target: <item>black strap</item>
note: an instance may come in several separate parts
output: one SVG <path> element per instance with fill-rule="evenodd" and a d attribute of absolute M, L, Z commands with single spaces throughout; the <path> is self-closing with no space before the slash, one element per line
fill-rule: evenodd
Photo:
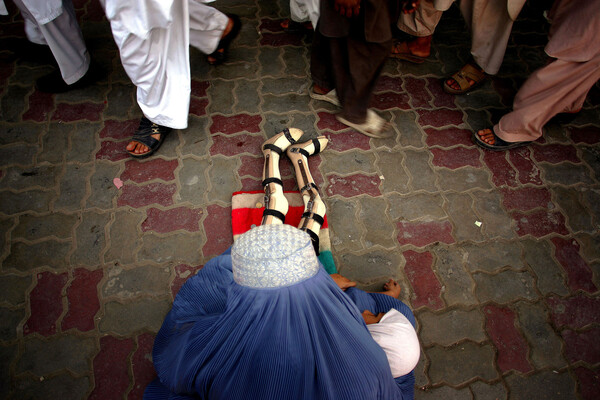
<path fill-rule="evenodd" d="M 318 223 L 322 226 L 324 223 L 324 218 L 317 214 L 310 212 L 305 212 L 302 214 L 302 218 L 312 219 Z"/>
<path fill-rule="evenodd" d="M 291 144 L 295 144 L 296 142 L 296 141 L 292 136 L 288 128 L 284 128 L 283 132 L 285 137 Z"/>
<path fill-rule="evenodd" d="M 312 139 L 312 142 L 315 148 L 315 150 L 313 154 L 317 154 L 320 153 L 321 149 L 320 143 L 318 139 Z"/>
<path fill-rule="evenodd" d="M 273 177 L 269 177 L 271 178 L 266 178 L 266 179 L 262 181 L 262 186 L 264 187 L 268 185 L 270 183 L 275 183 L 283 187 L 283 183 L 281 179 Z"/>
<path fill-rule="evenodd" d="M 283 224 L 285 221 L 285 215 L 279 211 L 272 209 L 265 209 L 263 212 L 263 218 L 265 218 L 267 216 L 273 216 L 277 218 L 282 221 Z"/>
<path fill-rule="evenodd" d="M 319 236 L 315 233 L 312 231 L 308 229 L 304 229 L 309 235 L 313 244 L 315 252 L 317 256 L 320 254 L 319 249 Z"/>
<path fill-rule="evenodd" d="M 275 152 L 281 156 L 283 152 L 282 151 L 279 147 L 272 144 L 266 144 L 263 146 L 263 150 L 267 150 L 267 149 L 271 150 Z"/>
<path fill-rule="evenodd" d="M 312 188 L 314 188 L 318 193 L 318 188 L 314 182 L 310 182 L 299 190 L 302 192 L 303 192 Z"/>

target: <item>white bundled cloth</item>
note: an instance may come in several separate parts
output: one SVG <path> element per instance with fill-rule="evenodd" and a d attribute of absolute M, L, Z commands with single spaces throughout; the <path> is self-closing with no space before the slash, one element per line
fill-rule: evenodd
<path fill-rule="evenodd" d="M 316 28 L 320 13 L 320 0 L 290 0 L 290 9 L 291 19 L 296 22 L 304 22 L 310 20 L 314 30 Z"/>
<path fill-rule="evenodd" d="M 122 63 L 127 74 L 137 88 L 137 101 L 144 115 L 154 123 L 176 129 L 183 129 L 187 127 L 191 86 L 191 78 L 189 58 L 189 44 L 208 54 L 215 51 L 229 20 L 225 14 L 204 4 L 215 0 L 100 0 L 109 19 L 114 39 L 119 49 Z"/>
<path fill-rule="evenodd" d="M 396 378 L 407 374 L 413 370 L 419 361 L 420 353 L 420 348 L 418 338 L 415 330 L 409 320 L 401 313 L 395 309 L 391 309 L 382 318 L 379 323 L 366 325 L 373 338 L 383 349 L 388 359 L 391 369 L 393 377 Z"/>
<path fill-rule="evenodd" d="M 90 57 L 85 44 L 82 33 L 77 21 L 73 5 L 71 0 L 13 0 L 15 4 L 20 10 L 25 22 L 25 32 L 29 41 L 41 45 L 48 45 L 59 67 L 64 81 L 68 84 L 72 84 L 78 81 L 88 70 L 90 62 Z M 8 14 L 3 0 L 0 0 L 0 14 Z"/>

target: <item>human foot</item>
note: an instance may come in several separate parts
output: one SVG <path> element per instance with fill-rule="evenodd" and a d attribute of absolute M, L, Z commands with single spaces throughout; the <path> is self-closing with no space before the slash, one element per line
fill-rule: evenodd
<path fill-rule="evenodd" d="M 231 43 L 239 33 L 241 28 L 241 19 L 236 15 L 232 14 L 227 16 L 229 17 L 227 26 L 224 30 L 216 50 L 214 52 L 207 56 L 207 60 L 210 65 L 217 65 L 222 64 L 225 60 L 227 56 L 227 51 Z"/>
<path fill-rule="evenodd" d="M 392 136 L 394 132 L 394 127 L 390 122 L 386 121 L 374 111 L 368 108 L 367 113 L 367 117 L 364 123 L 354 123 L 341 116 L 340 114 L 336 115 L 336 119 L 346 125 L 367 136 L 375 138 L 387 138 Z"/>
<path fill-rule="evenodd" d="M 383 287 L 385 291 L 380 293 L 396 298 L 398 298 L 401 292 L 401 288 L 399 284 L 394 280 L 393 279 L 389 279 L 384 285 Z"/>
<path fill-rule="evenodd" d="M 149 121 L 146 117 L 142 117 L 138 128 L 126 148 L 127 152 L 134 158 L 145 158 L 155 153 L 162 144 L 166 136 L 172 129 Z"/>
<path fill-rule="evenodd" d="M 445 80 L 443 87 L 446 92 L 452 94 L 462 94 L 466 93 L 480 84 L 486 79 L 486 74 L 476 63 L 467 63 L 457 72 L 449 78 Z"/>
<path fill-rule="evenodd" d="M 394 42 L 394 43 L 390 57 L 408 61 L 413 63 L 420 64 L 424 62 L 426 58 L 430 56 L 432 36 L 427 36 L 423 37 L 418 37 L 413 40 L 405 42 Z"/>
<path fill-rule="evenodd" d="M 502 139 L 495 134 L 492 129 L 487 128 L 480 130 L 473 134 L 473 141 L 479 146 L 486 149 L 494 151 L 502 151 L 524 146 L 529 145 L 532 141 L 512 142 L 507 142 Z"/>
<path fill-rule="evenodd" d="M 340 289 L 345 290 L 351 287 L 356 287 L 357 283 L 337 273 L 329 275 L 334 281 Z"/>
<path fill-rule="evenodd" d="M 312 89 L 309 92 L 309 96 L 315 100 L 324 101 L 339 107 L 341 105 L 337 96 L 336 90 L 334 89 L 329 90 L 314 84 Z"/>

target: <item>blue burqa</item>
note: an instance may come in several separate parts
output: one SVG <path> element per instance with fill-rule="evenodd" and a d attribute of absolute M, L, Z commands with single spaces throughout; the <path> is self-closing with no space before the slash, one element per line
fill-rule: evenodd
<path fill-rule="evenodd" d="M 233 280 L 230 250 L 213 259 L 183 285 L 155 340 L 152 359 L 159 377 L 146 388 L 144 400 L 169 399 L 298 400 L 404 400 L 413 398 L 414 377 L 412 373 L 394 380 L 385 353 L 371 337 L 359 310 L 368 309 L 374 313 L 396 308 L 414 324 L 412 312 L 402 303 L 388 296 L 368 294 L 356 289 L 344 293 L 321 267 L 313 277 L 289 286 L 267 289 L 251 288 L 239 285 Z"/>

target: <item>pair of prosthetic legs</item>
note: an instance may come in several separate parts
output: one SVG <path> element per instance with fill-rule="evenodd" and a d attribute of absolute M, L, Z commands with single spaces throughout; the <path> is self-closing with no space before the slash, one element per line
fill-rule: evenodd
<path fill-rule="evenodd" d="M 326 209 L 325 205 L 321 198 L 319 190 L 313 179 L 308 166 L 308 157 L 318 153 L 326 147 L 328 139 L 323 136 L 301 143 L 296 143 L 303 134 L 302 130 L 294 128 L 286 128 L 263 144 L 264 163 L 262 184 L 265 192 L 265 208 L 261 225 L 272 224 L 283 224 L 289 207 L 283 192 L 283 183 L 281 179 L 279 168 L 279 160 L 284 151 L 294 166 L 296 176 L 303 200 L 305 209 L 299 224 L 298 228 L 307 232 L 311 237 L 317 256 L 319 252 L 319 230 L 324 221 L 324 217 Z"/>

